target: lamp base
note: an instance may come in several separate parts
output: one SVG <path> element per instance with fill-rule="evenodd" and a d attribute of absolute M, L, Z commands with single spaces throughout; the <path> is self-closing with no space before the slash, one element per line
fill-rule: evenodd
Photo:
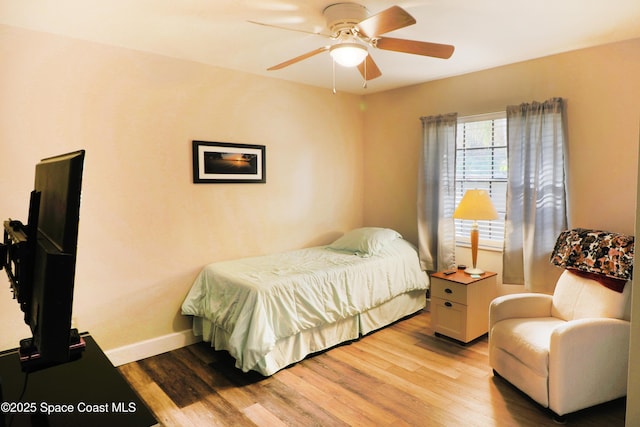
<path fill-rule="evenodd" d="M 474 275 L 481 275 L 485 273 L 485 271 L 479 268 L 470 267 L 466 269 L 463 271 L 467 274 Z"/>

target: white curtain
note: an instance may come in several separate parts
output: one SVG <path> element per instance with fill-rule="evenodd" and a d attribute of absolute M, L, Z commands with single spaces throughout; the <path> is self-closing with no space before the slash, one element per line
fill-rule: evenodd
<path fill-rule="evenodd" d="M 419 166 L 417 205 L 418 229 L 419 242 L 418 246 L 421 265 L 424 271 L 433 271 L 447 269 L 455 266 L 455 227 L 453 217 L 455 198 L 455 156 L 457 112 L 444 115 L 421 117 L 423 132 L 422 148 Z"/>
<path fill-rule="evenodd" d="M 566 129 L 563 99 L 555 98 L 542 103 L 536 102 L 507 107 L 508 171 L 507 203 L 503 260 L 503 283 L 524 284 L 526 289 L 531 292 L 552 293 L 560 270 L 550 265 L 549 258 L 559 233 L 567 228 L 567 215 L 565 165 L 565 149 Z"/>

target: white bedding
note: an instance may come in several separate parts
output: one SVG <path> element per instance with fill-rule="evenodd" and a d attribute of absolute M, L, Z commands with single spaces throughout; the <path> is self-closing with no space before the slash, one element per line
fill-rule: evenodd
<path fill-rule="evenodd" d="M 236 366 L 244 371 L 258 370 L 260 363 L 276 346 L 278 342 L 301 333 L 352 318 L 390 301 L 397 296 L 428 288 L 428 276 L 420 269 L 415 247 L 401 238 L 388 244 L 376 254 L 368 257 L 335 251 L 324 246 L 271 255 L 214 263 L 205 267 L 196 279 L 182 306 L 182 313 L 200 318 L 223 332 L 227 349 L 236 360 Z M 194 328 L 195 332 L 202 333 L 202 327 Z"/>

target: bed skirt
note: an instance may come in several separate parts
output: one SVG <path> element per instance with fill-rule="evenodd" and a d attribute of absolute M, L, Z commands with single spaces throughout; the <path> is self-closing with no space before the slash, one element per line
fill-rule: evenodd
<path fill-rule="evenodd" d="M 304 359 L 308 355 L 325 350 L 345 342 L 352 341 L 414 313 L 424 308 L 426 304 L 425 290 L 417 290 L 402 294 L 379 306 L 355 316 L 343 319 L 333 323 L 302 331 L 295 335 L 277 341 L 275 347 L 252 369 L 266 376 L 272 375 L 279 370 Z M 227 350 L 237 361 L 239 355 L 235 354 L 234 350 L 229 344 L 229 333 L 204 318 L 193 316 L 193 331 L 196 336 L 202 336 L 204 342 L 210 342 L 212 347 L 218 350 Z"/>

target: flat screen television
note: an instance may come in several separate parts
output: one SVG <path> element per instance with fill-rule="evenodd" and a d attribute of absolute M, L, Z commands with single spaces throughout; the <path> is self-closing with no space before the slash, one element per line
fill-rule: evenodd
<path fill-rule="evenodd" d="M 44 159 L 36 165 L 34 188 L 30 195 L 28 219 L 27 224 L 11 219 L 4 222 L 4 240 L 2 246 L 1 267 L 5 269 L 15 297 L 24 313 L 24 321 L 30 328 L 32 336 L 20 341 L 20 356 L 24 370 L 34 370 L 67 362 L 82 351 L 84 343 L 77 330 L 71 327 L 82 178 L 85 150 L 69 153 Z"/>

